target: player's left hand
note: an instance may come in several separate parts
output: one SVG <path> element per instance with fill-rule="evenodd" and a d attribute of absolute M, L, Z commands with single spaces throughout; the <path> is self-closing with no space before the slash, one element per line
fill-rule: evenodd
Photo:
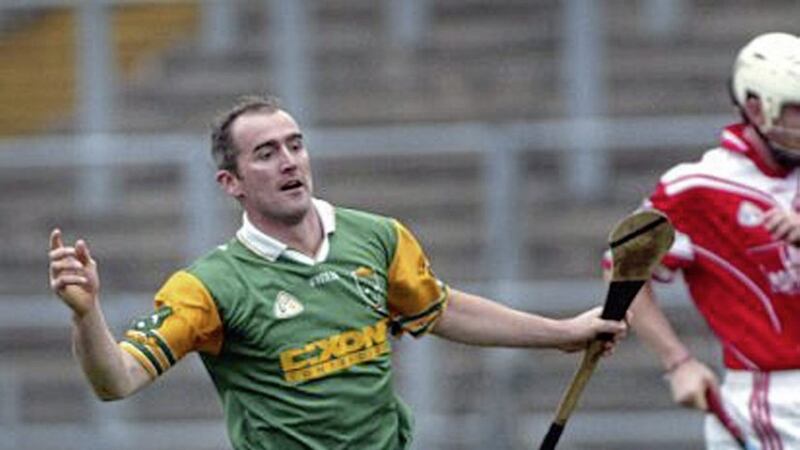
<path fill-rule="evenodd" d="M 765 214 L 763 225 L 774 239 L 784 241 L 795 246 L 800 246 L 800 214 L 792 211 L 786 211 L 779 208 L 773 208 Z"/>
<path fill-rule="evenodd" d="M 705 364 L 693 358 L 690 358 L 676 367 L 669 373 L 665 376 L 670 385 L 673 401 L 685 407 L 698 409 L 704 411 L 708 410 L 706 398 L 706 392 L 709 387 L 719 390 L 719 382 L 713 371 Z"/>

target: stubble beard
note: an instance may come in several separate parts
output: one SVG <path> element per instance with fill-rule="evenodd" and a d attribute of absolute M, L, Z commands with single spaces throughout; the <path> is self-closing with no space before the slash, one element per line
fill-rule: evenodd
<path fill-rule="evenodd" d="M 306 217 L 312 207 L 310 192 L 307 197 L 303 200 L 301 204 L 294 204 L 278 210 L 270 210 L 267 208 L 264 209 L 265 213 L 264 216 L 275 222 L 280 223 L 286 226 L 295 226 L 301 223 Z"/>

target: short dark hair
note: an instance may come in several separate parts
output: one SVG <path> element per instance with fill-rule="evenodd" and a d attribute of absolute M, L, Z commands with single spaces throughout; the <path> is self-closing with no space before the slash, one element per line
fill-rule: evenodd
<path fill-rule="evenodd" d="M 211 155 L 218 169 L 230 171 L 234 174 L 238 173 L 236 159 L 239 149 L 237 149 L 230 131 L 232 125 L 238 117 L 251 112 L 262 112 L 273 113 L 280 110 L 280 102 L 276 97 L 269 95 L 248 95 L 240 97 L 232 107 L 217 116 L 212 125 L 211 142 Z"/>

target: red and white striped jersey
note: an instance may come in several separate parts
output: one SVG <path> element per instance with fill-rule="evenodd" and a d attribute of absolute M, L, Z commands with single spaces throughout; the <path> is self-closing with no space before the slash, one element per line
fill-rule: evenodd
<path fill-rule="evenodd" d="M 765 212 L 773 208 L 800 210 L 800 169 L 777 171 L 766 165 L 762 157 L 748 142 L 743 133 L 745 125 L 739 124 L 727 127 L 722 134 L 720 147 L 707 151 L 700 161 L 677 165 L 663 175 L 655 191 L 645 204 L 666 213 L 677 230 L 676 241 L 664 261 L 658 277 L 668 281 L 676 270 L 681 270 L 695 304 L 722 343 L 725 366 L 732 369 L 757 370 L 800 369 L 800 249 L 773 239 L 762 224 Z"/>

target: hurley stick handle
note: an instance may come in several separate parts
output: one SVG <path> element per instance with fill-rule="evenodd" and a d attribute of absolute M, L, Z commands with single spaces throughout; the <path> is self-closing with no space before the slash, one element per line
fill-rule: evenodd
<path fill-rule="evenodd" d="M 592 375 L 603 352 L 604 341 L 597 339 L 591 342 L 585 353 L 580 366 L 574 375 L 570 384 L 559 404 L 554 421 L 551 424 L 547 434 L 544 439 L 539 450 L 554 450 L 568 419 L 577 406 L 579 398 Z"/>
<path fill-rule="evenodd" d="M 599 340 L 593 340 L 585 352 L 582 361 L 560 403 L 554 422 L 564 425 L 577 406 L 579 398 L 592 375 L 603 352 L 603 348 L 604 342 Z"/>

